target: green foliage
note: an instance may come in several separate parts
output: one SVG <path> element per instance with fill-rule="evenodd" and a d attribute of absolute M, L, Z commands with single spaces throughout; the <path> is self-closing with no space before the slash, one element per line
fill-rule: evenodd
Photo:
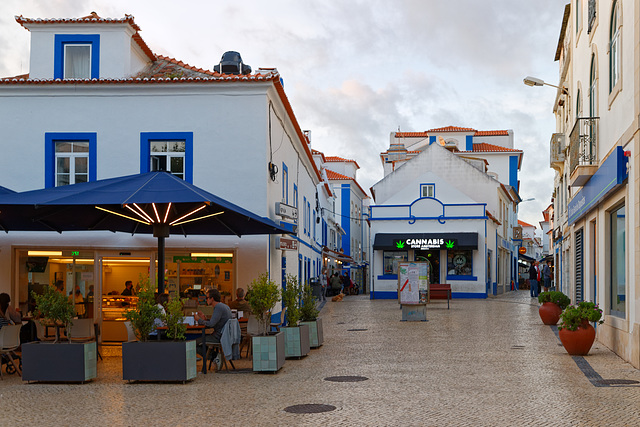
<path fill-rule="evenodd" d="M 179 297 L 175 296 L 168 301 L 165 308 L 166 313 L 163 317 L 164 322 L 168 328 L 167 333 L 167 338 L 175 340 L 186 340 L 186 326 L 183 322 L 183 302 Z"/>
<path fill-rule="evenodd" d="M 311 286 L 307 284 L 302 287 L 302 304 L 300 308 L 300 315 L 302 321 L 313 321 L 317 319 L 319 312 L 316 306 L 318 300 L 313 295 Z"/>
<path fill-rule="evenodd" d="M 249 295 L 248 302 L 251 307 L 251 311 L 255 315 L 263 330 L 263 336 L 268 335 L 268 327 L 270 324 L 271 313 L 276 303 L 280 301 L 281 297 L 280 287 L 274 282 L 270 280 L 267 271 L 251 282 L 249 286 Z"/>
<path fill-rule="evenodd" d="M 130 321 L 136 333 L 137 338 L 141 341 L 147 341 L 151 332 L 153 331 L 155 319 L 161 317 L 161 312 L 155 301 L 155 286 L 151 286 L 149 278 L 144 279 L 139 280 L 140 289 L 137 294 L 138 298 L 137 306 L 135 310 L 131 310 L 125 313 L 126 319 Z"/>
<path fill-rule="evenodd" d="M 551 302 L 556 304 L 563 310 L 568 306 L 569 306 L 571 302 L 569 297 L 558 291 L 549 291 L 547 292 L 543 292 L 539 294 L 538 299 L 539 303 Z"/>
<path fill-rule="evenodd" d="M 282 298 L 284 307 L 286 307 L 287 323 L 288 326 L 297 326 L 301 316 L 300 309 L 302 288 L 298 281 L 296 276 L 288 274 L 286 276 L 286 287 L 282 292 Z"/>
<path fill-rule="evenodd" d="M 46 286 L 43 294 L 39 295 L 32 291 L 32 296 L 35 300 L 36 304 L 36 317 L 42 316 L 42 323 L 50 322 L 58 326 L 63 326 L 67 328 L 73 323 L 72 319 L 75 315 L 74 303 L 63 293 L 59 292 L 54 286 Z M 59 333 L 56 327 L 56 343 L 59 338 Z M 68 340 L 71 341 L 70 335 Z"/>
<path fill-rule="evenodd" d="M 562 313 L 560 317 L 561 322 L 558 328 L 563 329 L 565 328 L 571 331 L 576 331 L 584 322 L 597 322 L 601 324 L 605 322 L 601 320 L 602 314 L 602 310 L 594 302 L 584 301 L 576 305 L 569 305 Z"/>

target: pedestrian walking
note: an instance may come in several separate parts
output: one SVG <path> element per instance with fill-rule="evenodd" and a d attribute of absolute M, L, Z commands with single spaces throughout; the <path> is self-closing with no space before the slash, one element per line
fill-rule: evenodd
<path fill-rule="evenodd" d="M 537 261 L 533 261 L 530 266 L 529 271 L 530 292 L 530 296 L 535 299 L 538 295 L 538 274 L 539 274 L 537 269 L 536 266 L 538 262 Z"/>
<path fill-rule="evenodd" d="M 551 281 L 552 275 L 550 266 L 551 262 L 552 261 L 547 261 L 544 265 L 542 269 L 542 273 L 544 290 L 546 292 L 548 292 L 550 287 L 551 287 Z"/>

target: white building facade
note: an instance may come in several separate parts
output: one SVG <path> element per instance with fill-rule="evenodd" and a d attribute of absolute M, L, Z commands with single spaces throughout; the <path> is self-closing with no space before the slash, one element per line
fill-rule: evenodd
<path fill-rule="evenodd" d="M 554 108 L 557 123 L 556 130 L 551 139 L 550 164 L 555 171 L 554 210 L 552 241 L 558 287 L 574 301 L 590 300 L 598 303 L 604 312 L 604 324 L 597 327 L 597 339 L 636 367 L 640 367 L 640 303 L 638 233 L 638 158 L 640 101 L 639 6 L 636 0 L 573 0 L 565 9 L 555 60 L 559 62 L 559 81 Z"/>
<path fill-rule="evenodd" d="M 511 290 L 517 278 L 517 251 L 519 243 L 514 240 L 513 229 L 517 225 L 516 207 L 521 200 L 517 191 L 517 174 L 521 163 L 522 151 L 514 149 L 512 133 L 508 131 L 496 131 L 493 135 L 466 128 L 447 127 L 424 132 L 392 132 L 389 151 L 380 154 L 386 176 L 371 188 L 375 204 L 370 207 L 371 237 L 371 298 L 397 298 L 397 264 L 403 261 L 427 261 L 431 268 L 429 283 L 447 283 L 451 285 L 453 298 L 484 298 Z M 514 184 L 500 182 L 499 175 Z M 493 136 L 495 145 L 486 141 Z"/>
<path fill-rule="evenodd" d="M 3 119 L 3 130 L 0 184 L 17 192 L 165 169 L 193 184 L 288 228 L 295 235 L 277 236 L 172 236 L 166 240 L 167 262 L 166 280 L 176 289 L 218 287 L 228 299 L 239 288 L 245 288 L 263 271 L 280 284 L 289 273 L 304 281 L 319 274 L 328 231 L 319 208 L 331 195 L 313 160 L 309 142 L 299 126 L 276 69 L 259 69 L 253 74 L 225 74 L 193 67 L 174 59 L 154 54 L 141 37 L 132 16 L 106 20 L 94 14 L 84 18 L 63 20 L 16 17 L 17 22 L 31 32 L 30 74 L 0 80 L 0 115 Z M 85 296 L 91 285 L 98 296 L 123 289 L 125 280 L 137 282 L 140 275 L 154 277 L 156 253 L 154 237 L 95 232 L 62 233 L 11 232 L 0 237 L 0 291 L 10 293 L 14 302 L 25 308 L 29 291 L 62 279 L 68 290 L 79 284 Z M 36 270 L 29 266 L 30 251 L 45 251 L 56 255 L 45 255 L 45 266 Z M 95 304 L 94 315 L 100 317 L 100 304 Z M 277 202 L 289 208 L 277 210 Z"/>

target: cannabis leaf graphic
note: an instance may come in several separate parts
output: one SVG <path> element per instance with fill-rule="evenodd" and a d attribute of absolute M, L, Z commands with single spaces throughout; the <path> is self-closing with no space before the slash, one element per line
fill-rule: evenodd
<path fill-rule="evenodd" d="M 446 248 L 450 249 L 454 247 L 454 241 L 448 240 L 450 241 L 445 242 Z"/>
<path fill-rule="evenodd" d="M 406 244 L 402 241 L 398 241 L 396 244 L 396 247 L 399 249 L 404 249 L 405 245 Z"/>

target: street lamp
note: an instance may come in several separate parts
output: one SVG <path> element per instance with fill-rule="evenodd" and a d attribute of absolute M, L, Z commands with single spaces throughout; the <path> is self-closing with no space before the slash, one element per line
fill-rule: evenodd
<path fill-rule="evenodd" d="M 554 87 L 561 90 L 563 94 L 568 94 L 568 92 L 567 88 L 563 87 L 561 87 L 551 84 L 545 82 L 541 79 L 529 76 L 528 76 L 523 79 L 524 84 L 530 86 L 541 86 L 545 85 L 549 86 Z"/>

